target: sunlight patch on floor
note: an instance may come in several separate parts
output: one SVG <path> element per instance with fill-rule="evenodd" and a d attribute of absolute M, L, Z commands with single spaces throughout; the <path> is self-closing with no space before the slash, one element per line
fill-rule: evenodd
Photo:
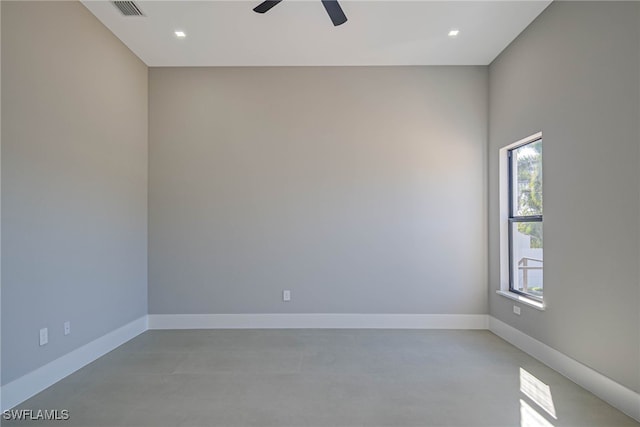
<path fill-rule="evenodd" d="M 520 398 L 521 427 L 555 427 L 548 421 L 526 402 Z"/>
<path fill-rule="evenodd" d="M 520 367 L 520 391 L 535 403 L 553 418 L 557 419 L 555 407 L 551 393 L 550 387 L 546 384 L 524 369 Z"/>

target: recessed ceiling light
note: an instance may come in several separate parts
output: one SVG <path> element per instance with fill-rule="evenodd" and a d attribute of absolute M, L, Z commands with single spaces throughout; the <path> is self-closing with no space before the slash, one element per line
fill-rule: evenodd
<path fill-rule="evenodd" d="M 175 36 L 179 38 L 185 38 L 186 36 L 185 32 L 181 31 L 175 31 Z"/>
<path fill-rule="evenodd" d="M 448 36 L 450 37 L 454 37 L 458 36 L 458 35 L 460 31 L 456 29 L 453 29 L 449 31 Z"/>

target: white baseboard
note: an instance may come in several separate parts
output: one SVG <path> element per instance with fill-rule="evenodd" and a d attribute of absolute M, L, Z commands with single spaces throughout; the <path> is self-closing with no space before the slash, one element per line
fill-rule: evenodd
<path fill-rule="evenodd" d="M 73 351 L 7 384 L 2 387 L 2 410 L 10 409 L 45 389 L 69 375 L 140 334 L 148 329 L 147 316 L 145 315 Z"/>
<path fill-rule="evenodd" d="M 501 321 L 489 315 L 489 330 L 500 337 L 532 356 L 569 379 L 636 420 L 640 421 L 640 394 L 618 383 L 596 371 Z"/>
<path fill-rule="evenodd" d="M 425 314 L 296 314 L 149 314 L 149 329 L 298 329 L 302 328 L 309 329 L 488 329 L 488 315 Z"/>

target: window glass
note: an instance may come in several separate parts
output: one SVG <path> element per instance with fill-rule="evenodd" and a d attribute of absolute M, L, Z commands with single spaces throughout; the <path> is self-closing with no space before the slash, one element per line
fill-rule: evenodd
<path fill-rule="evenodd" d="M 542 215 L 542 208 L 543 204 L 542 195 L 542 140 L 524 145 L 512 150 L 512 189 L 513 193 L 512 202 L 512 216 L 519 216 Z"/>
<path fill-rule="evenodd" d="M 509 151 L 509 231 L 510 291 L 519 293 L 539 299 L 543 298 L 543 225 L 542 162 L 542 139 L 519 146 Z"/>
<path fill-rule="evenodd" d="M 542 222 L 512 222 L 511 224 L 513 269 L 512 274 L 513 282 L 512 286 L 517 291 L 539 297 L 543 296 L 543 249 Z"/>

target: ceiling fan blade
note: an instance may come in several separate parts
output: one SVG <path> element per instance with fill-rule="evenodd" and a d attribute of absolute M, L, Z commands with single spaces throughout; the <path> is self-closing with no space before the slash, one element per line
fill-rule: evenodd
<path fill-rule="evenodd" d="M 253 10 L 258 13 L 264 13 L 268 11 L 280 2 L 283 0 L 266 0 L 254 8 Z"/>
<path fill-rule="evenodd" d="M 322 0 L 322 3 L 326 10 L 332 21 L 334 26 L 340 25 L 346 22 L 347 18 L 339 4 L 337 0 Z"/>

